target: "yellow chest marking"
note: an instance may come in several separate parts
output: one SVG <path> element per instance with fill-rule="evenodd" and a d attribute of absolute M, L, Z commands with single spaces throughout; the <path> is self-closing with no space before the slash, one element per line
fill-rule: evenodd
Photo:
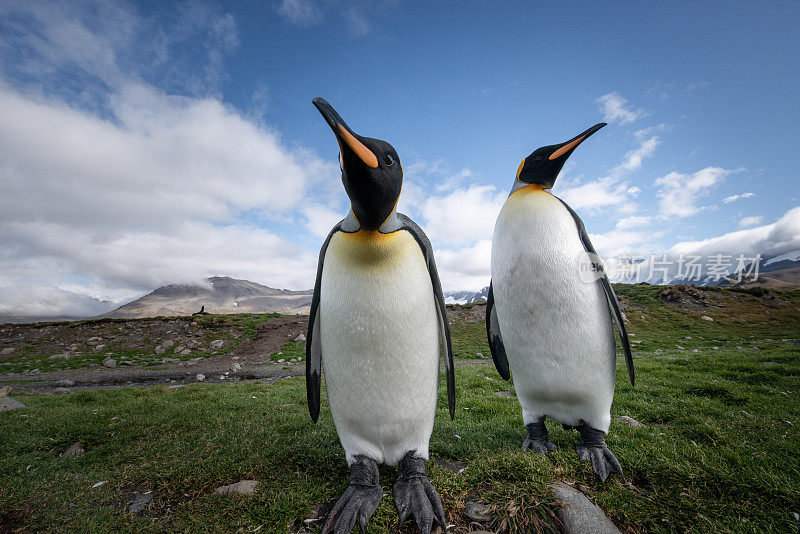
<path fill-rule="evenodd" d="M 422 259 L 421 249 L 415 239 L 408 231 L 400 230 L 387 234 L 383 234 L 377 231 L 369 231 L 361 230 L 354 233 L 339 232 L 334 235 L 329 246 L 328 254 L 332 254 L 332 258 L 349 268 L 365 268 L 374 269 L 387 268 L 400 262 L 407 261 L 407 254 L 416 252 Z"/>

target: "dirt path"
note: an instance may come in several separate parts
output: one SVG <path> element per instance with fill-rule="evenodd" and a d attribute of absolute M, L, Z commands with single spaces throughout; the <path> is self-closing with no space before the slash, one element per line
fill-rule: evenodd
<path fill-rule="evenodd" d="M 156 385 L 181 385 L 197 381 L 197 375 L 202 374 L 206 377 L 204 382 L 214 383 L 247 380 L 273 381 L 284 377 L 302 375 L 305 371 L 305 362 L 291 363 L 273 363 L 269 358 L 272 353 L 280 350 L 285 343 L 294 339 L 306 330 L 307 317 L 302 316 L 276 318 L 258 328 L 253 338 L 243 341 L 228 354 L 200 359 L 196 362 L 184 361 L 151 367 L 127 366 L 71 369 L 43 372 L 34 377 L 20 373 L 0 374 L 0 384 L 10 383 L 14 392 L 35 393 L 58 393 L 65 392 L 60 380 L 71 380 L 76 385 L 66 388 L 70 391 Z"/>

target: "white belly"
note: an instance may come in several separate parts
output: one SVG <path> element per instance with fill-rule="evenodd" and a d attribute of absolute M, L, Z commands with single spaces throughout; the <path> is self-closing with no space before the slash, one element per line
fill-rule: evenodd
<path fill-rule="evenodd" d="M 572 216 L 559 200 L 548 193 L 527 187 L 512 194 L 501 211 L 495 227 L 492 255 L 492 280 L 500 329 L 526 425 L 546 416 L 564 424 L 577 425 L 582 420 L 594 428 L 608 432 L 615 379 L 615 344 L 613 327 L 605 294 L 597 281 L 585 283 L 578 276 L 578 257 L 585 252 Z"/>
<path fill-rule="evenodd" d="M 359 232 L 354 234 L 338 233 L 332 238 L 326 253 L 321 284 L 320 318 L 322 361 L 328 398 L 335 425 L 349 464 L 357 454 L 365 456 L 394 466 L 410 450 L 427 459 L 436 408 L 439 352 L 438 321 L 431 281 L 422 252 L 412 235 L 403 230 L 389 234 Z"/>

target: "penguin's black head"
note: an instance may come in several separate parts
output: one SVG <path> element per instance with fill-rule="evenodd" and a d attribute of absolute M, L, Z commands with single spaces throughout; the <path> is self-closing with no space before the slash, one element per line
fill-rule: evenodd
<path fill-rule="evenodd" d="M 362 229 L 369 230 L 377 230 L 392 213 L 399 197 L 402 185 L 403 171 L 395 149 L 388 143 L 382 140 L 358 136 L 342 119 L 329 103 L 321 98 L 315 98 L 313 102 L 335 134 L 340 148 L 340 162 L 344 187 L 351 202 L 351 208 Z"/>
<path fill-rule="evenodd" d="M 517 179 L 523 183 L 540 185 L 544 188 L 552 188 L 558 176 L 566 161 L 579 144 L 606 125 L 606 123 L 599 123 L 573 138 L 563 143 L 539 148 L 532 153 L 521 162 L 517 172 Z"/>

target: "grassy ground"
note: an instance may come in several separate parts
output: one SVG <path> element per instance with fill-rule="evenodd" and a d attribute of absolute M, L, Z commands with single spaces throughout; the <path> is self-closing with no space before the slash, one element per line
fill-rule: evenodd
<path fill-rule="evenodd" d="M 99 366 L 107 356 L 119 361 L 128 360 L 138 366 L 162 365 L 164 357 L 185 361 L 192 358 L 212 356 L 229 353 L 240 341 L 253 337 L 257 325 L 265 322 L 278 314 L 240 314 L 236 315 L 211 315 L 192 318 L 167 318 L 136 320 L 115 319 L 80 321 L 4 327 L 10 329 L 26 330 L 30 343 L 17 343 L 15 353 L 3 357 L 0 372 L 6 373 L 37 369 L 42 372 L 56 370 Z M 155 354 L 155 348 L 166 339 L 177 339 L 176 344 L 161 354 Z M 87 343 L 87 339 L 92 336 L 102 336 L 102 350 Z M 192 349 L 190 355 L 175 354 L 173 350 L 181 345 Z M 209 347 L 210 342 L 219 339 L 224 341 L 223 348 L 215 350 Z M 67 353 L 71 355 L 68 359 L 50 358 L 53 354 Z M 193 348 L 185 344 L 192 340 L 198 345 Z M 160 328 L 154 331 L 151 325 L 157 323 Z M 75 351 L 67 350 L 74 345 Z M 190 326 L 193 321 L 197 326 Z"/>
<path fill-rule="evenodd" d="M 763 294 L 704 291 L 705 304 L 695 311 L 667 306 L 658 297 L 659 287 L 627 286 L 619 287 L 636 345 L 637 387 L 630 388 L 621 363 L 612 417 L 628 415 L 647 425 L 636 429 L 613 420 L 607 442 L 624 466 L 626 477 L 613 476 L 601 485 L 573 451 L 579 436 L 550 423 L 551 440 L 560 448 L 546 457 L 519 452 L 524 433 L 517 400 L 496 395 L 500 391 L 514 391 L 511 383 L 502 381 L 491 366 L 458 366 L 456 421 L 448 420 L 444 388 L 440 388 L 440 401 L 431 446 L 430 476 L 458 533 L 470 528 L 462 510 L 466 500 L 479 500 L 493 507 L 491 528 L 511 531 L 556 530 L 555 506 L 545 486 L 556 479 L 572 482 L 599 505 L 620 528 L 633 532 L 652 531 L 744 532 L 797 531 L 799 524 L 791 514 L 800 512 L 800 464 L 797 460 L 800 418 L 800 350 L 795 339 L 800 329 L 800 292 Z M 28 409 L 0 414 L 0 530 L 55 531 L 75 530 L 296 532 L 305 529 L 304 519 L 319 517 L 345 489 L 349 475 L 324 397 L 319 424 L 313 426 L 307 414 L 304 379 L 297 377 L 270 384 L 250 383 L 82 392 L 61 396 L 18 396 Z M 454 347 L 461 358 L 489 352 L 477 333 L 484 325 L 454 322 Z M 382 533 L 397 523 L 390 492 L 397 470 L 381 467 L 385 496 L 368 530 Z M 214 487 L 244 479 L 256 479 L 262 484 L 253 497 L 214 495 Z M 155 491 L 151 508 L 136 515 L 124 511 L 134 492 Z M 59 454 L 76 440 L 84 443 L 86 454 L 64 459 Z M 714 318 L 714 323 L 699 319 L 702 314 Z M 288 343 L 284 355 L 298 348 Z"/>

